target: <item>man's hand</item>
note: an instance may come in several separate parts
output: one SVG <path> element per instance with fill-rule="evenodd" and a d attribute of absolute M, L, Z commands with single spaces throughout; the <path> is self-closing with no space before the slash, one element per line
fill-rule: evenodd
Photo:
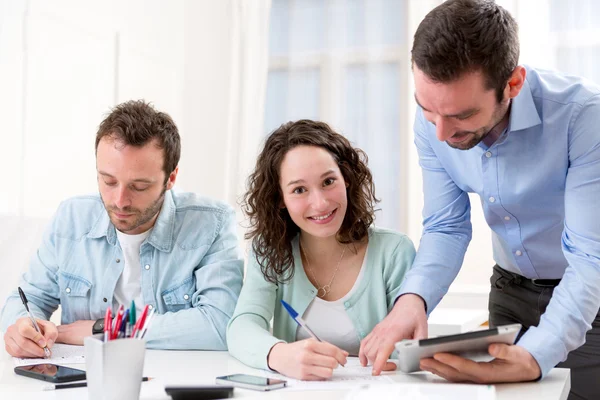
<path fill-rule="evenodd" d="M 57 342 L 62 343 L 76 345 L 83 345 L 83 338 L 92 335 L 92 329 L 95 322 L 94 320 L 81 320 L 70 324 L 62 325 L 58 325 L 58 335 Z"/>
<path fill-rule="evenodd" d="M 395 343 L 403 339 L 421 339 L 427 337 L 427 319 L 425 311 L 425 304 L 423 300 L 420 296 L 413 294 L 405 294 L 398 299 L 392 310 L 384 320 L 377 324 L 370 334 L 362 340 L 359 352 L 359 357 L 362 365 L 373 364 L 372 375 L 379 375 L 382 370 L 388 371 L 396 369 L 396 364 L 387 361 L 394 350 Z"/>
<path fill-rule="evenodd" d="M 452 354 L 442 353 L 437 354 L 432 358 L 420 360 L 420 369 L 431 372 L 452 382 L 470 382 L 484 384 L 507 382 L 522 382 L 535 380 L 539 378 L 541 374 L 540 368 L 533 356 L 522 347 L 517 345 L 493 344 L 488 347 L 488 353 L 496 359 L 488 362 L 476 362 Z"/>
<path fill-rule="evenodd" d="M 51 349 L 57 338 L 58 334 L 56 326 L 52 322 L 38 319 L 36 320 L 42 333 L 37 332 L 29 317 L 24 317 L 17 320 L 13 325 L 9 326 L 4 336 L 5 348 L 8 354 L 14 357 L 25 358 L 45 358 L 45 353 L 42 347 L 46 346 Z"/>
<path fill-rule="evenodd" d="M 325 342 L 320 342 L 314 339 L 307 339 L 291 343 L 278 343 L 273 346 L 268 356 L 268 364 L 270 368 L 286 376 L 297 379 L 306 380 L 323 380 L 329 378 L 333 375 L 333 370 L 340 365 L 346 365 L 348 353 L 329 343 Z"/>

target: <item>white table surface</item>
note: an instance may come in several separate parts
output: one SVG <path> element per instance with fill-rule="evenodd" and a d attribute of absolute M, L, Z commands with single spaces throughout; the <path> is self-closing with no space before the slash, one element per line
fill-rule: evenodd
<path fill-rule="evenodd" d="M 171 399 L 164 391 L 164 385 L 176 385 L 213 384 L 216 376 L 238 373 L 256 374 L 256 371 L 242 364 L 225 352 L 191 351 L 169 351 L 147 350 L 143 376 L 156 378 L 149 382 L 143 382 L 140 399 Z M 42 387 L 49 383 L 17 375 L 13 371 L 14 361 L 4 350 L 4 344 L 0 337 L 0 398 L 25 400 L 32 399 L 87 399 L 87 388 L 66 389 L 54 391 L 41 391 Z M 496 385 L 498 400 L 540 399 L 553 400 L 566 399 L 570 388 L 570 375 L 568 369 L 554 369 L 543 381 L 534 383 L 506 384 Z M 343 399 L 349 391 L 323 391 L 295 392 L 284 389 L 265 393 L 235 388 L 235 397 L 279 399 L 304 399 L 310 396 L 311 400 L 326 399 Z M 407 374 L 396 372 L 391 375 L 396 382 L 434 384 L 445 381 L 431 374 L 423 372 Z M 74 368 L 86 369 L 84 364 L 72 364 Z"/>

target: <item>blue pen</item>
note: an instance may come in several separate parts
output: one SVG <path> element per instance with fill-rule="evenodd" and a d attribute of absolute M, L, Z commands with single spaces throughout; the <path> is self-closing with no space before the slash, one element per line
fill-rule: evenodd
<path fill-rule="evenodd" d="M 126 328 L 128 323 L 129 309 L 126 309 L 124 313 L 122 319 L 122 321 L 118 335 L 119 338 L 123 338 L 126 337 Z"/>
<path fill-rule="evenodd" d="M 297 324 L 304 328 L 312 337 L 320 342 L 322 342 L 321 341 L 313 331 L 308 327 L 306 323 L 290 305 L 283 300 L 281 300 L 281 303 L 288 312 L 293 319 L 297 322 Z"/>

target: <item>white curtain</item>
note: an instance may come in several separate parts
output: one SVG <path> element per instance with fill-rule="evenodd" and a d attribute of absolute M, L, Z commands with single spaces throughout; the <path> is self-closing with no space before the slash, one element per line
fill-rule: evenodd
<path fill-rule="evenodd" d="M 270 0 L 252 1 L 237 0 L 233 8 L 232 17 L 232 38 L 231 51 L 232 63 L 231 84 L 229 92 L 230 100 L 228 109 L 227 132 L 227 145 L 226 180 L 225 197 L 233 206 L 237 203 L 245 188 L 245 181 L 255 163 L 259 148 L 264 116 L 268 61 L 268 36 Z"/>

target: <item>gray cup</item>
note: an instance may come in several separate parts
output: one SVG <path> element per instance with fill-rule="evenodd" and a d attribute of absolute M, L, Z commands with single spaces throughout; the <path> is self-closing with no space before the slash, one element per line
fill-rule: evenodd
<path fill-rule="evenodd" d="M 145 340 L 128 338 L 111 340 L 105 343 L 102 339 L 102 335 L 97 335 L 84 338 L 86 365 L 86 375 L 88 391 L 90 400 L 127 400 L 138 399 L 142 382 L 145 351 Z"/>

